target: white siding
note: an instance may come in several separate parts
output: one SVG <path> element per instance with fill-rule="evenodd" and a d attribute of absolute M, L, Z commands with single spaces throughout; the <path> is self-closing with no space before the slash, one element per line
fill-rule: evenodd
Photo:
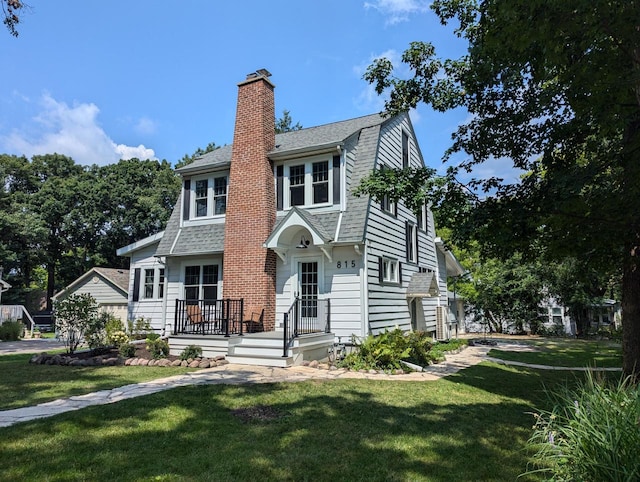
<path fill-rule="evenodd" d="M 298 262 L 317 261 L 320 279 L 319 288 L 319 299 L 330 299 L 331 319 L 331 330 L 337 336 L 347 338 L 354 334 L 362 337 L 361 329 L 363 313 L 362 308 L 360 278 L 363 266 L 362 257 L 356 253 L 353 247 L 337 247 L 332 250 L 332 262 L 318 249 L 312 247 L 302 253 L 291 250 L 286 262 L 278 258 L 276 281 L 276 327 L 280 329 L 284 314 L 288 311 L 294 299 L 294 295 L 298 290 Z"/>
<path fill-rule="evenodd" d="M 144 269 L 159 268 L 166 268 L 158 258 L 154 257 L 155 251 L 157 247 L 157 242 L 138 250 L 132 253 L 130 267 L 129 294 L 129 302 L 128 319 L 134 321 L 140 318 L 144 318 L 150 322 L 152 328 L 157 332 L 161 332 L 164 324 L 163 305 L 164 300 L 160 299 L 144 299 L 140 298 L 137 302 L 133 302 L 134 281 L 136 268 L 141 268 L 141 284 L 143 283 L 144 273 Z M 167 295 L 165 289 L 165 296 Z"/>
<path fill-rule="evenodd" d="M 366 237 L 368 241 L 369 330 L 374 334 L 397 327 L 407 331 L 411 329 L 410 303 L 406 296 L 406 290 L 412 276 L 422 268 L 439 273 L 434 237 L 433 216 L 429 210 L 427 232 L 418 228 L 418 263 L 407 262 L 406 252 L 406 220 L 416 224 L 416 215 L 402 204 L 398 204 L 396 217 L 382 210 L 379 203 L 372 199 L 368 215 Z M 402 168 L 402 131 L 409 133 L 409 161 L 411 166 L 418 167 L 424 165 L 408 116 L 397 119 L 382 129 L 378 151 L 376 169 L 383 165 L 392 168 Z M 438 299 L 424 298 L 418 302 L 417 330 L 435 331 L 435 315 Z M 379 283 L 379 260 L 381 256 L 397 259 L 401 264 L 401 282 L 397 285 Z M 444 286 L 438 281 L 446 303 L 446 280 Z"/>

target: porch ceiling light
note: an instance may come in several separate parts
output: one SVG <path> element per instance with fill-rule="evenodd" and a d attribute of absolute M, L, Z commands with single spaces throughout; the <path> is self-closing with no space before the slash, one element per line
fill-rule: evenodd
<path fill-rule="evenodd" d="M 310 243 L 309 239 L 308 241 L 304 236 L 301 236 L 301 238 L 300 242 L 296 247 L 296 249 L 307 249 Z"/>

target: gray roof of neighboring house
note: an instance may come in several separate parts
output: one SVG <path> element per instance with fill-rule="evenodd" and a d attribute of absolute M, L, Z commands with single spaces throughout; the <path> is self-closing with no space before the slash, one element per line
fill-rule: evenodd
<path fill-rule="evenodd" d="M 361 131 L 352 176 L 351 185 L 355 185 L 374 167 L 380 129 L 385 120 L 380 114 L 366 116 L 285 133 L 276 135 L 276 148 L 268 154 L 273 157 L 301 154 L 326 147 L 339 145 L 355 134 Z M 176 256 L 196 254 L 208 254 L 222 252 L 224 248 L 224 224 L 210 224 L 180 228 L 182 203 L 180 195 L 165 229 L 165 233 L 156 251 L 156 256 Z M 343 215 L 337 242 L 363 242 L 368 203 L 368 197 L 357 198 L 349 192 L 347 196 L 347 209 Z M 192 163 L 177 170 L 180 174 L 185 175 L 228 168 L 230 166 L 232 146 L 228 145 L 202 155 Z M 339 212 L 315 213 L 311 210 L 301 209 L 305 218 L 312 225 L 328 240 L 334 240 L 339 218 Z M 275 230 L 285 216 L 280 214 L 276 221 Z"/>
<path fill-rule="evenodd" d="M 122 289 L 126 292 L 128 292 L 129 286 L 129 270 L 111 268 L 95 267 L 94 270 L 95 271 Z"/>
<path fill-rule="evenodd" d="M 85 273 L 53 296 L 54 300 L 59 298 L 64 294 L 72 290 L 82 282 L 90 277 L 93 273 L 97 273 L 106 280 L 113 284 L 116 288 L 121 290 L 122 294 L 126 296 L 129 288 L 129 270 L 124 269 L 112 268 L 94 267 Z"/>

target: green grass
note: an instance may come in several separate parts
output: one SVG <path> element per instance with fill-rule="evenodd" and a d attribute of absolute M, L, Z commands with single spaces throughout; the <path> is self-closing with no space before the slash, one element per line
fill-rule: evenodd
<path fill-rule="evenodd" d="M 526 343 L 537 347 L 537 352 L 521 352 L 493 349 L 489 352 L 489 356 L 502 359 L 540 365 L 574 367 L 622 367 L 622 352 L 620 343 L 608 341 L 577 340 L 551 339 L 527 340 Z"/>
<path fill-rule="evenodd" d="M 481 480 L 512 481 L 525 470 L 531 453 L 525 447 L 534 420 L 530 412 L 546 403 L 543 388 L 574 379 L 570 373 L 546 372 L 483 363 L 436 382 L 341 380 L 277 384 L 190 386 L 109 405 L 90 407 L 80 411 L 0 429 L 0 480 L 186 480 L 190 481 L 223 480 L 364 480 L 371 481 L 416 480 L 439 481 Z M 242 420 L 233 410 L 267 406 L 277 417 L 267 420 Z"/>
<path fill-rule="evenodd" d="M 107 367 L 77 367 L 46 365 L 34 365 L 27 363 L 32 354 L 0 355 L 0 410 L 5 410 L 29 406 L 61 398 L 65 398 L 140 382 L 192 371 L 186 368 L 160 367 L 125 367 L 121 366 Z"/>

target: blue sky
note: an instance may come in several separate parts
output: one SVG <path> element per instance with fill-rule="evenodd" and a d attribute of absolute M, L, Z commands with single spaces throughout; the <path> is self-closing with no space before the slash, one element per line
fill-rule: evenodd
<path fill-rule="evenodd" d="M 0 152 L 29 156 L 56 151 L 73 157 L 79 164 L 109 164 L 128 157 L 165 159 L 173 163 L 212 141 L 219 145 L 232 143 L 238 81 L 259 68 L 270 70 L 276 89 L 276 117 L 286 108 L 295 121 L 309 127 L 381 111 L 383 102 L 362 78 L 365 68 L 379 55 L 396 60 L 414 39 L 433 41 L 441 56 L 460 56 L 465 46 L 453 35 L 451 27 L 442 27 L 424 0 L 248 0 L 244 1 L 166 0 L 112 0 L 99 2 L 83 0 L 28 0 L 31 9 L 20 24 L 18 39 L 0 30 L 0 49 L 3 61 L 0 83 Z M 464 110 L 440 115 L 423 105 L 411 114 L 426 164 L 440 167 L 442 154 L 449 145 L 451 132 L 467 117 Z"/>

